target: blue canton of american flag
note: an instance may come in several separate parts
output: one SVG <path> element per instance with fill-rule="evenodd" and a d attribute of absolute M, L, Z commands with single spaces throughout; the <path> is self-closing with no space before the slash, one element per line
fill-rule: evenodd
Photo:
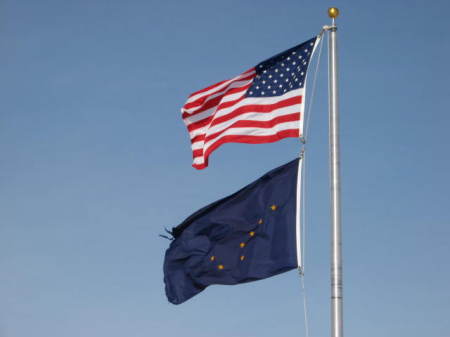
<path fill-rule="evenodd" d="M 191 94 L 182 109 L 182 117 L 187 127 L 190 136 L 193 155 L 193 167 L 200 169 L 207 167 L 209 155 L 217 148 L 225 143 L 231 142 L 255 144 L 273 142 L 289 137 L 302 137 L 305 87 L 306 75 L 310 59 L 319 41 L 319 37 L 315 37 L 303 43 L 272 57 L 232 79 L 223 81 Z"/>
<path fill-rule="evenodd" d="M 246 93 L 246 97 L 258 97 L 279 96 L 289 91 L 304 87 L 307 69 L 316 38 L 314 38 L 298 46 L 292 48 L 269 59 L 260 63 L 255 67 L 256 71 L 256 76 L 253 81 L 252 85 Z"/>

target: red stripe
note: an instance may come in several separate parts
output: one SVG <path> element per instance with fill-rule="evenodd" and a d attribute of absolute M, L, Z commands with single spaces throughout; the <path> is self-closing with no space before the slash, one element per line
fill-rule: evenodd
<path fill-rule="evenodd" d="M 198 135 L 191 139 L 191 143 L 194 143 L 198 141 L 209 141 L 216 138 L 229 129 L 234 128 L 244 127 L 267 128 L 271 128 L 280 123 L 295 121 L 300 120 L 301 112 L 293 113 L 276 117 L 271 120 L 265 121 L 239 120 L 226 128 L 206 137 L 204 133 Z M 241 107 L 237 109 L 230 114 L 214 119 L 212 126 L 218 124 L 216 121 L 224 122 L 241 114 L 249 112 L 270 113 L 277 109 L 290 106 L 296 104 L 300 104 L 302 101 L 302 96 L 296 96 L 272 104 L 264 105 L 250 105 Z M 213 117 L 212 115 L 206 120 L 201 120 L 206 122 L 202 123 L 197 122 L 190 125 L 196 125 L 196 130 L 201 126 L 206 126 Z M 195 157 L 203 157 L 203 152 L 196 152 Z M 191 131 L 195 128 L 190 129 L 188 125 L 188 130 Z M 223 137 L 228 139 L 231 135 Z M 249 136 L 252 137 L 263 137 L 261 136 Z"/>
<path fill-rule="evenodd" d="M 209 124 L 211 120 L 212 120 L 214 116 L 212 115 L 208 117 L 197 122 L 191 124 L 187 126 L 188 131 L 191 132 L 201 128 Z"/>
<path fill-rule="evenodd" d="M 219 110 L 227 108 L 232 106 L 244 99 L 246 98 L 244 92 L 244 95 L 243 95 L 237 99 L 231 101 L 227 101 L 220 104 L 218 106 L 216 110 L 218 112 Z M 248 88 L 251 87 L 252 83 L 249 83 L 249 84 L 241 88 L 243 89 L 239 91 L 247 91 Z M 224 97 L 228 96 L 228 92 Z M 236 93 L 238 92 L 233 92 Z"/>
<path fill-rule="evenodd" d="M 276 109 L 293 105 L 297 104 L 301 104 L 302 100 L 302 96 L 296 96 L 271 104 L 259 104 L 245 105 L 240 107 L 236 109 L 232 112 L 220 117 L 216 117 L 213 115 L 209 116 L 206 118 L 188 125 L 187 127 L 189 132 L 191 132 L 207 125 L 211 122 L 210 127 L 222 123 L 231 119 L 237 116 L 248 112 L 269 113 Z M 247 97 L 243 96 L 233 101 L 225 102 L 219 105 L 216 110 L 216 113 L 223 109 L 228 108 L 238 103 Z M 247 86 L 250 87 L 251 83 Z"/>
<path fill-rule="evenodd" d="M 205 95 L 198 98 L 194 101 L 189 102 L 189 100 L 185 103 L 184 108 L 189 109 L 193 108 L 194 107 L 199 106 L 207 99 L 212 96 L 226 92 L 231 85 L 235 83 L 247 81 L 252 79 L 255 75 L 251 75 L 246 77 L 240 78 L 229 83 L 225 86 L 211 93 Z M 237 89 L 240 87 L 235 87 L 231 89 Z"/>
<path fill-rule="evenodd" d="M 195 115 L 211 108 L 219 104 L 223 96 L 224 95 L 220 95 L 211 99 L 207 101 L 205 100 L 210 96 L 206 96 L 202 98 L 202 100 L 201 104 L 197 104 L 194 106 L 193 104 L 197 102 L 191 103 L 186 104 L 186 105 L 182 108 L 186 110 L 194 107 L 198 107 L 198 109 L 192 112 L 184 112 L 182 115 L 183 119 L 187 117 Z"/>
<path fill-rule="evenodd" d="M 232 135 L 226 136 L 222 138 L 216 142 L 209 148 L 205 154 L 204 163 L 202 164 L 193 164 L 192 166 L 197 169 L 202 169 L 208 167 L 208 161 L 210 153 L 222 145 L 229 142 L 238 143 L 256 144 L 267 143 L 275 142 L 288 137 L 299 137 L 299 129 L 292 129 L 288 130 L 283 130 L 274 135 L 266 136 L 260 136 L 238 135 Z"/>
<path fill-rule="evenodd" d="M 242 114 L 250 112 L 261 113 L 268 113 L 272 112 L 277 109 L 290 106 L 297 104 L 302 104 L 302 96 L 296 96 L 286 99 L 282 100 L 272 104 L 256 104 L 246 105 L 242 106 L 223 116 L 216 117 L 211 124 L 211 127 L 215 125 L 219 124 L 234 118 Z M 219 112 L 219 109 L 216 110 Z"/>
<path fill-rule="evenodd" d="M 214 114 L 206 118 L 193 123 L 188 125 L 187 127 L 189 132 L 191 132 L 207 125 L 212 121 L 210 120 L 215 120 L 214 118 Z M 216 111 L 217 112 L 221 109 L 227 108 L 232 106 L 245 99 L 247 97 L 243 96 L 233 101 L 231 101 L 225 102 L 219 105 Z"/>
<path fill-rule="evenodd" d="M 232 129 L 247 128 L 264 129 L 271 130 L 277 125 L 283 123 L 299 121 L 301 118 L 301 112 L 290 113 L 275 117 L 266 121 L 262 121 L 247 119 L 242 120 L 240 116 L 246 113 L 270 113 L 278 109 L 291 106 L 302 103 L 302 96 L 296 96 L 273 103 L 269 104 L 251 104 L 233 108 L 238 103 L 246 99 L 243 95 L 237 99 L 226 102 L 222 102 L 227 96 L 239 93 L 245 93 L 252 84 L 252 83 L 239 87 L 234 87 L 236 82 L 252 80 L 257 74 L 248 75 L 248 73 L 256 71 L 254 67 L 236 77 L 242 76 L 242 78 L 235 78 L 219 82 L 189 95 L 188 102 L 190 98 L 194 101 L 184 103 L 182 116 L 186 124 L 189 123 L 189 117 L 204 113 L 205 114 L 196 118 L 203 118 L 186 126 L 191 135 L 193 131 L 195 136 L 191 138 L 191 143 L 202 142 L 211 142 L 211 146 L 205 151 L 203 143 L 202 148 L 193 150 L 193 158 L 203 158 L 204 164 L 193 164 L 193 167 L 200 169 L 207 167 L 210 154 L 222 145 L 229 142 L 255 144 L 275 142 L 288 137 L 299 137 L 300 130 L 298 128 L 280 131 L 273 135 L 262 136 L 242 135 L 223 135 L 226 131 Z M 219 131 L 207 136 L 202 128 L 206 129 L 217 125 Z M 237 117 L 239 120 L 235 121 L 230 125 L 224 128 L 220 129 L 220 124 L 229 121 Z M 215 117 L 217 113 L 224 109 L 228 109 L 232 110 L 224 116 Z M 188 109 L 193 110 L 192 114 L 187 112 Z M 199 98 L 194 98 L 197 94 Z"/>
<path fill-rule="evenodd" d="M 230 81 L 230 79 L 226 79 L 228 80 L 224 80 L 217 83 L 209 86 L 203 89 L 202 89 L 190 94 L 188 97 L 189 98 L 193 96 L 212 89 L 215 87 L 219 86 L 224 83 L 228 81 Z"/>
<path fill-rule="evenodd" d="M 297 104 L 301 104 L 302 100 L 302 96 L 296 96 L 271 104 L 261 105 L 245 105 L 240 107 L 236 109 L 232 112 L 223 116 L 218 117 L 210 116 L 207 118 L 197 122 L 191 124 L 187 126 L 189 132 L 191 132 L 207 125 L 211 122 L 210 127 L 214 126 L 232 119 L 239 115 L 244 114 L 249 112 L 262 113 L 270 113 L 277 109 L 290 106 Z M 246 98 L 244 96 L 237 100 L 236 100 L 234 104 Z M 219 112 L 219 109 L 216 110 Z"/>
<path fill-rule="evenodd" d="M 229 89 L 225 94 L 215 97 L 206 102 L 203 103 L 203 106 L 200 106 L 195 110 L 191 112 L 184 111 L 182 114 L 182 118 L 185 119 L 199 114 L 210 109 L 215 107 L 220 104 L 220 103 L 223 99 L 229 95 L 234 94 L 245 91 L 251 86 L 251 83 L 247 85 L 242 87 Z M 230 106 L 234 104 L 236 102 L 234 101 L 229 101 L 222 104 L 229 104 Z"/>
<path fill-rule="evenodd" d="M 193 150 L 193 158 L 200 157 L 204 156 L 203 155 L 203 149 L 196 149 L 198 150 Z"/>
<path fill-rule="evenodd" d="M 183 106 L 183 110 L 186 110 L 198 107 L 202 110 L 196 110 L 189 113 L 185 111 L 182 116 L 184 118 L 197 114 L 206 110 L 218 104 L 224 95 L 236 93 L 247 89 L 250 85 L 242 87 L 238 87 L 229 89 L 232 84 L 236 82 L 246 81 L 251 79 L 255 76 L 253 75 L 240 79 L 229 83 L 228 85 L 216 92 L 203 96 L 192 102 L 188 102 Z M 218 93 L 222 94 L 208 100 L 208 98 Z M 215 104 L 210 103 L 215 101 Z M 207 108 L 203 107 L 207 105 Z"/>
<path fill-rule="evenodd" d="M 226 128 L 219 131 L 206 137 L 205 142 L 209 141 L 216 138 L 225 132 L 230 129 L 237 128 L 251 127 L 258 128 L 265 128 L 267 129 L 272 128 L 276 125 L 287 122 L 300 121 L 300 112 L 295 112 L 297 113 L 293 113 L 276 117 L 270 120 L 265 121 L 251 120 L 239 120 L 235 122 Z"/>
<path fill-rule="evenodd" d="M 201 141 L 205 139 L 205 135 L 204 133 L 199 135 L 198 135 L 191 139 L 191 144 L 196 142 Z"/>

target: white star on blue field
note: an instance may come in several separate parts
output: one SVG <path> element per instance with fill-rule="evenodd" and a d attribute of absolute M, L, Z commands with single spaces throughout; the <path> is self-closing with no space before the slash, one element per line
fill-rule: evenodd
<path fill-rule="evenodd" d="M 279 96 L 289 91 L 304 87 L 306 73 L 316 38 L 314 38 L 275 56 L 259 64 L 255 67 L 256 75 L 251 87 L 247 91 L 246 96 L 251 97 L 262 97 Z"/>

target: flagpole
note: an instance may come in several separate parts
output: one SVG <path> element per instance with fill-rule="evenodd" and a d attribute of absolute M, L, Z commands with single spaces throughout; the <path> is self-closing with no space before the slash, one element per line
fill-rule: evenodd
<path fill-rule="evenodd" d="M 329 130 L 330 164 L 331 210 L 331 293 L 331 337 L 343 337 L 343 296 L 342 292 L 343 288 L 342 281 L 341 222 L 341 207 L 340 196 L 341 192 L 340 181 L 340 165 L 339 142 L 339 115 L 338 82 L 337 36 L 337 28 L 334 21 L 339 14 L 338 8 L 328 8 L 328 14 L 332 21 L 331 27 L 328 27 L 329 37 Z"/>

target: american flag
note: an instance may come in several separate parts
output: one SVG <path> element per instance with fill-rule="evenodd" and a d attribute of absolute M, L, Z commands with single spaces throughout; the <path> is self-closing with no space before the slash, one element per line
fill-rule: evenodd
<path fill-rule="evenodd" d="M 310 59 L 318 40 L 318 36 L 272 57 L 260 63 L 254 67 L 235 77 L 215 84 L 191 94 L 182 109 L 182 118 L 187 127 L 189 133 L 193 155 L 193 167 L 199 169 L 207 168 L 209 155 L 222 144 L 230 142 L 255 144 L 273 142 L 289 137 L 302 137 L 305 87 L 306 74 Z"/>

